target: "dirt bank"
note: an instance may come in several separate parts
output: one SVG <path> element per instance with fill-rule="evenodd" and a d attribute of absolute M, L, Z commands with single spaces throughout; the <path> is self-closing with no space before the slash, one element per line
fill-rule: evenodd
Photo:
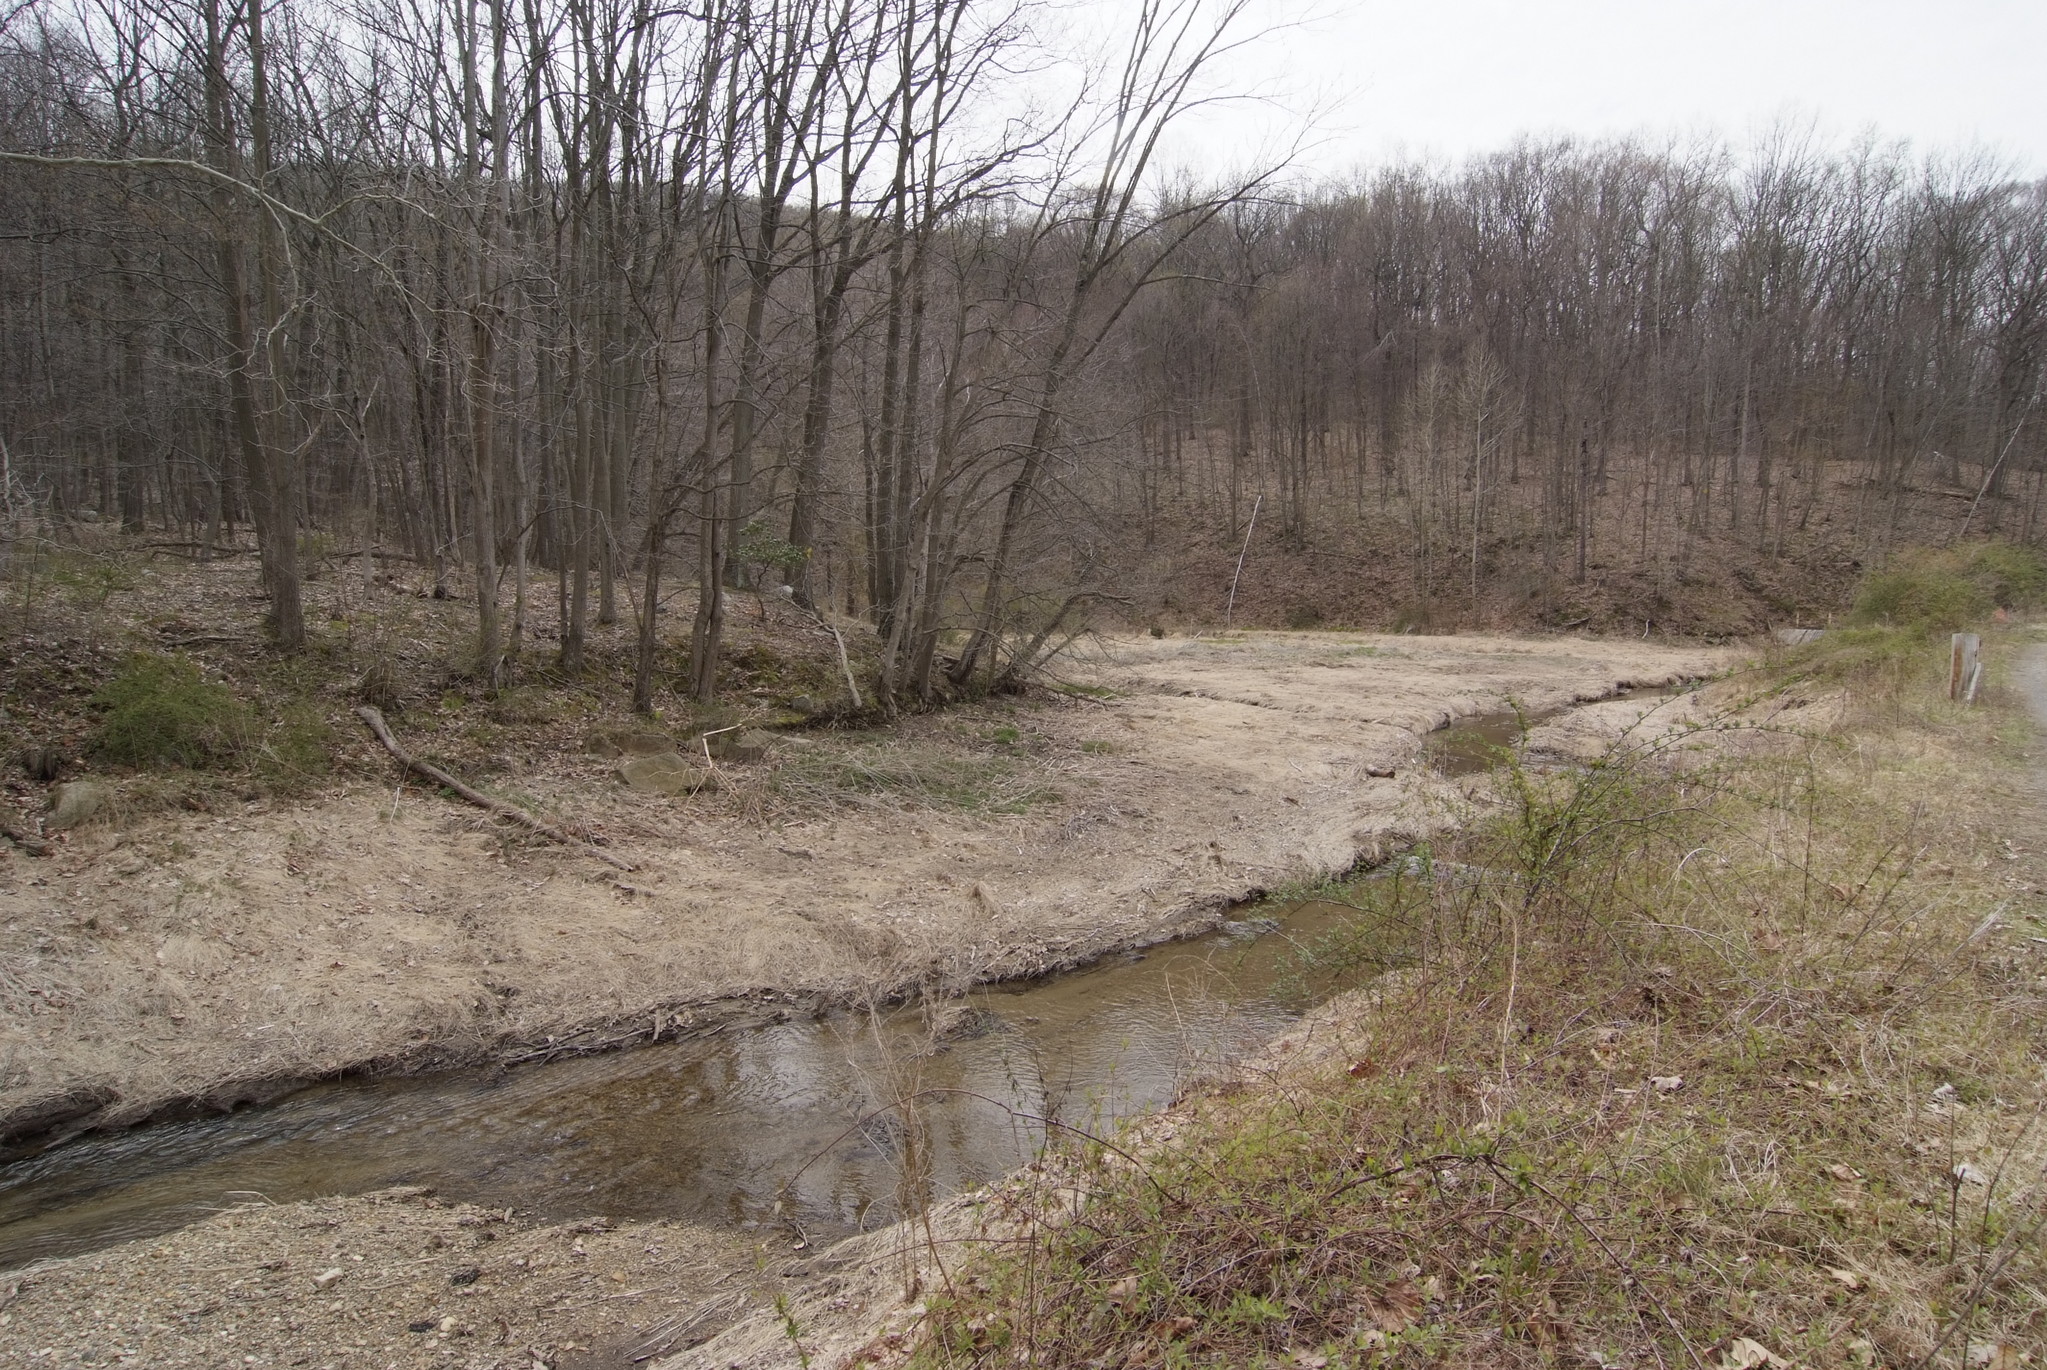
<path fill-rule="evenodd" d="M 1210 925 L 1231 900 L 1344 869 L 1439 822 L 1429 779 L 1411 771 L 1423 732 L 1512 698 L 1538 709 L 1720 668 L 1724 654 L 1623 641 L 1246 633 L 1226 638 L 1116 640 L 1073 665 L 1078 691 L 912 719 L 890 735 L 813 733 L 781 743 L 720 793 L 668 799 L 624 791 L 604 760 L 553 752 L 517 759 L 503 792 L 606 833 L 639 867 L 626 875 L 568 851 L 527 844 L 486 818 L 412 786 L 353 784 L 304 804 L 252 803 L 233 816 L 155 813 L 80 830 L 39 860 L 12 851 L 0 861 L 0 1117 L 18 1137 L 135 1120 L 182 1099 L 226 1103 L 349 1069 L 542 1054 L 689 1030 L 713 1014 L 799 1012 L 812 1003 L 1035 972 Z"/>

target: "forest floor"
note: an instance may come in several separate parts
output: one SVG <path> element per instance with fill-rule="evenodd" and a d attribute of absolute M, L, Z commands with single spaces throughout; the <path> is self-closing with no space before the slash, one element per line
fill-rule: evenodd
<path fill-rule="evenodd" d="M 487 697 L 421 690 L 392 723 L 400 741 L 503 797 L 602 837 L 631 872 L 538 840 L 398 776 L 347 712 L 374 592 L 396 597 L 409 631 L 379 605 L 381 640 L 433 647 L 433 614 L 459 625 L 463 606 L 424 599 L 416 586 L 320 581 L 329 678 L 284 695 L 235 634 L 197 631 L 252 615 L 253 565 L 245 560 L 152 573 L 94 610 L 16 637 L 9 742 L 49 740 L 89 756 L 92 692 L 131 647 L 183 643 L 272 718 L 312 711 L 336 760 L 317 778 L 109 772 L 114 798 L 90 823 L 55 837 L 41 858 L 0 847 L 0 1117 L 26 1136 L 135 1121 L 181 1103 L 223 1107 L 345 1072 L 543 1057 L 687 1032 L 719 1019 L 786 1015 L 1036 973 L 1215 925 L 1232 902 L 1343 871 L 1445 822 L 1438 784 L 1414 768 L 1422 735 L 1456 717 L 1518 704 L 1538 710 L 1721 669 L 1726 653 L 1619 640 L 1265 633 L 1101 640 L 1068 661 L 1066 686 L 905 719 L 891 728 L 780 730 L 764 759 L 720 765 L 721 788 L 671 798 L 628 791 L 582 743 L 595 728 L 627 720 L 592 692 L 536 685 Z M 735 661 L 778 666 L 756 713 L 808 680 L 791 661 L 835 669 L 829 634 L 775 601 L 739 614 Z M 17 829 L 34 826 L 42 790 L 18 779 L 10 786 Z M 691 727 L 671 717 L 671 734 L 688 750 Z"/>
<path fill-rule="evenodd" d="M 1510 494 L 1484 544 L 1483 572 L 1474 583 L 1460 538 L 1438 549 L 1433 577 L 1416 583 L 1411 512 L 1384 489 L 1316 500 L 1296 528 L 1268 501 L 1247 545 L 1243 525 L 1250 508 L 1215 500 L 1164 498 L 1116 543 L 1133 622 L 1178 630 L 1216 621 L 1232 595 L 1238 621 L 1296 628 L 1334 627 L 1450 631 L 1577 630 L 1701 641 L 1740 641 L 1783 626 L 1826 626 L 1847 607 L 1864 572 L 1884 565 L 1892 549 L 1949 545 L 1977 486 L 1927 470 L 1890 505 L 1853 461 L 1828 462 L 1816 487 L 1807 468 L 1789 476 L 1802 513 L 1764 526 L 1747 507 L 1746 521 L 1730 527 L 1724 502 L 1701 526 L 1688 516 L 1683 492 L 1655 486 L 1655 471 L 1642 461 L 1616 459 L 1612 482 L 1593 500 L 1586 562 L 1579 576 L 1572 539 L 1522 491 Z M 2010 536 L 2025 526 L 2025 510 L 2012 501 L 1985 503 L 1976 532 Z"/>

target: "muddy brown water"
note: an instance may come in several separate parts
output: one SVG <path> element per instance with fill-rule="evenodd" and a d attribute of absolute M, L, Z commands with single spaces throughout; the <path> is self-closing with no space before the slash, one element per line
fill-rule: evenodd
<path fill-rule="evenodd" d="M 239 1113 L 86 1136 L 0 1168 L 0 1269 L 169 1231 L 236 1203 L 282 1203 L 410 1184 L 542 1222 L 602 1214 L 615 1220 L 669 1218 L 833 1237 L 890 1220 L 908 1204 L 991 1180 L 1025 1162 L 1044 1139 L 1049 1121 L 1092 1129 L 1169 1101 L 1189 1079 L 1255 1049 L 1340 986 L 1319 972 L 1315 951 L 1359 916 L 1342 904 L 1307 901 L 1274 918 L 1234 920 L 1214 933 L 1035 982 L 985 987 L 950 1008 L 953 1032 L 934 1043 L 924 1013 L 910 1008 L 876 1016 L 841 1013 L 502 1071 L 336 1081 Z M 1469 719 L 1428 739 L 1429 760 L 1452 775 L 1485 769 L 1518 737 L 1521 721 L 1509 712 Z M 922 1174 L 906 1179 L 905 1156 L 919 1156 Z"/>

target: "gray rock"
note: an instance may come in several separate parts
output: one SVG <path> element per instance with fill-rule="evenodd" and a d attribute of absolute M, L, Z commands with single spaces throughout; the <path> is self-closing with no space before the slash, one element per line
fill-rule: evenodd
<path fill-rule="evenodd" d="M 712 779 L 706 772 L 688 763 L 678 753 L 670 752 L 636 756 L 623 761 L 614 770 L 615 777 L 629 788 L 637 792 L 672 796 L 704 788 Z"/>
<path fill-rule="evenodd" d="M 734 762 L 753 762 L 766 758 L 775 739 L 773 735 L 757 730 L 719 732 L 708 737 L 708 745 L 712 755 L 719 760 Z"/>
<path fill-rule="evenodd" d="M 101 810 L 111 797 L 111 789 L 100 781 L 80 780 L 57 785 L 50 792 L 51 815 L 44 825 L 48 831 L 68 830 L 81 824 Z"/>
<path fill-rule="evenodd" d="M 624 756 L 640 756 L 659 755 L 676 751 L 676 741 L 669 733 L 653 730 L 605 727 L 592 730 L 586 737 L 584 747 L 587 754 L 609 759 Z"/>

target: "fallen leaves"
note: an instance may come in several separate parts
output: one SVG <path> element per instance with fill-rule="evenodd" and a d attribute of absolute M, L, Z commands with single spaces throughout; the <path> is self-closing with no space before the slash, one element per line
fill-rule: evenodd
<path fill-rule="evenodd" d="M 1994 1343 L 1978 1343 L 1971 1346 L 1967 1356 L 1968 1364 L 1981 1370 L 2021 1370 L 2022 1358 L 2017 1349 L 2009 1344 L 2001 1341 Z"/>
<path fill-rule="evenodd" d="M 1413 1325 L 1418 1319 L 1424 1304 L 1423 1289 L 1411 1279 L 1401 1279 L 1375 1292 L 1368 1290 L 1361 1294 L 1359 1302 L 1363 1318 L 1379 1330 L 1390 1333 L 1402 1331 Z"/>
<path fill-rule="evenodd" d="M 1759 1370 L 1762 1366 L 1772 1370 L 1791 1370 L 1792 1363 L 1759 1342 L 1747 1337 L 1734 1337 L 1723 1351 L 1720 1365 L 1722 1370 Z"/>
<path fill-rule="evenodd" d="M 1190 1316 L 1181 1315 L 1163 1319 L 1152 1324 L 1147 1334 L 1161 1343 L 1169 1343 L 1185 1336 L 1194 1330 L 1198 1323 L 1197 1319 Z"/>

